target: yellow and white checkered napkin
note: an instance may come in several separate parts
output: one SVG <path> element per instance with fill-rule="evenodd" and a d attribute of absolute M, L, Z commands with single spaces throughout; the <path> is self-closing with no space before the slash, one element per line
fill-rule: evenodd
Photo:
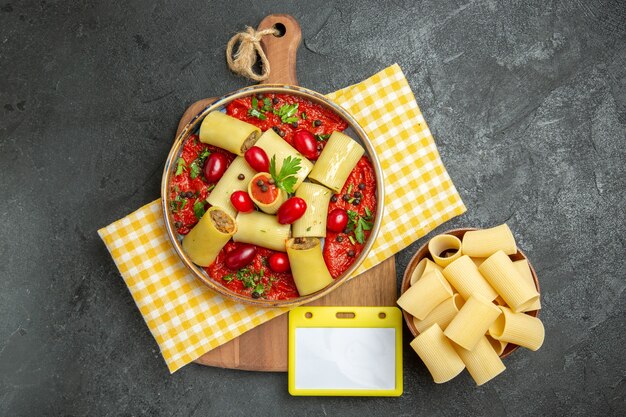
<path fill-rule="evenodd" d="M 214 348 L 287 311 L 276 308 L 266 309 L 239 304 L 228 300 L 211 291 L 191 274 L 179 259 L 168 239 L 161 212 L 160 199 L 98 231 L 104 241 L 158 345 L 170 371 L 175 371 Z M 395 64 L 364 81 L 328 95 L 331 99 L 345 108 L 355 117 L 371 138 L 382 166 L 386 193 L 383 223 L 378 237 L 370 253 L 355 275 L 372 267 L 398 252 L 442 223 L 462 213 L 466 210 L 440 159 L 436 146 L 407 82 L 399 66 Z"/>

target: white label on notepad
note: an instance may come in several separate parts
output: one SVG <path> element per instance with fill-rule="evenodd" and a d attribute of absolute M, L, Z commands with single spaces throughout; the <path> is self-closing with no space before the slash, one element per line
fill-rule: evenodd
<path fill-rule="evenodd" d="M 395 388 L 395 328 L 297 328 L 295 339 L 295 387 L 299 389 L 367 389 L 390 390 Z"/>

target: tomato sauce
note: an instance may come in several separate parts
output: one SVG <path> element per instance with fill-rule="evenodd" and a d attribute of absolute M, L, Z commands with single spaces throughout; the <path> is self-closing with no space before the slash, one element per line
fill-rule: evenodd
<path fill-rule="evenodd" d="M 228 157 L 228 165 L 234 159 L 235 155 L 223 149 L 202 143 L 197 135 L 191 135 L 184 146 L 181 155 L 182 161 L 176 161 L 176 169 L 170 184 L 170 208 L 172 212 L 176 229 L 179 234 L 186 235 L 199 220 L 194 211 L 195 204 L 203 201 L 208 197 L 210 190 L 215 185 L 206 181 L 203 172 L 203 160 L 197 158 L 204 154 L 204 160 L 213 152 L 222 153 Z M 196 168 L 191 167 L 196 160 Z M 208 204 L 203 204 L 203 209 L 207 208 Z"/>
<path fill-rule="evenodd" d="M 253 100 L 252 96 L 237 99 L 226 105 L 227 114 L 257 126 L 263 131 L 272 128 L 292 146 L 293 134 L 297 129 L 304 129 L 316 135 L 318 154 L 323 149 L 330 134 L 334 131 L 344 131 L 348 124 L 333 112 L 302 98 L 283 94 L 266 94 L 255 97 L 258 113 L 251 112 Z M 229 165 L 236 156 L 225 150 L 201 143 L 197 135 L 192 135 L 185 143 L 170 183 L 170 206 L 177 231 L 182 235 L 187 234 L 199 220 L 196 209 L 208 209 L 208 203 L 204 202 L 214 186 L 205 179 L 203 172 L 203 163 L 211 152 L 219 152 L 227 156 Z M 224 262 L 225 254 L 237 248 L 237 243 L 229 241 L 212 264 L 204 269 L 210 277 L 232 291 L 247 296 L 275 300 L 295 298 L 299 296 L 291 272 L 277 273 L 269 269 L 268 258 L 278 252 L 257 246 L 257 254 L 251 264 L 237 271 L 229 269 Z M 337 201 L 329 203 L 329 212 L 338 207 L 352 211 L 368 218 L 375 216 L 376 204 L 375 194 L 376 182 L 373 168 L 367 157 L 362 157 L 350 175 L 340 194 L 336 195 Z M 336 278 L 349 268 L 362 251 L 365 244 L 351 243 L 349 237 L 355 238 L 355 232 L 337 233 L 329 231 L 325 241 L 324 258 L 332 276 Z M 278 191 L 274 185 L 268 185 L 268 192 L 263 192 L 254 183 L 251 188 L 254 196 L 258 201 L 270 203 L 275 199 Z M 360 204 L 354 205 L 342 199 L 343 194 L 353 195 L 357 191 L 361 193 Z M 288 105 L 293 107 L 298 104 L 292 115 L 298 121 L 292 121 L 280 114 L 280 110 Z M 366 242 L 370 232 L 365 230 L 364 235 Z M 348 256 L 348 251 L 353 251 L 353 256 Z M 341 242 L 336 239 L 342 235 Z"/>
<path fill-rule="evenodd" d="M 282 94 L 265 94 L 256 106 L 262 108 L 265 97 L 271 101 L 273 109 L 279 110 L 283 105 L 298 105 L 297 112 L 293 115 L 298 117 L 298 121 L 295 126 L 291 123 L 283 123 L 280 117 L 272 111 L 263 112 L 264 120 L 249 114 L 249 110 L 252 106 L 252 96 L 245 97 L 234 100 L 227 105 L 227 114 L 257 126 L 263 131 L 276 127 L 280 134 L 289 144 L 293 146 L 293 135 L 296 130 L 304 129 L 318 136 L 318 151 L 322 150 L 327 140 L 324 136 L 329 135 L 334 131 L 344 131 L 348 125 L 344 120 L 333 112 L 311 102 L 311 101 L 294 96 Z M 306 119 L 301 118 L 304 112 Z"/>
<path fill-rule="evenodd" d="M 273 203 L 276 199 L 279 193 L 278 188 L 274 185 L 267 182 L 272 177 L 268 176 L 262 176 L 260 174 L 250 186 L 252 197 L 258 201 L 263 204 L 269 204 Z M 256 181 L 262 180 L 264 184 L 260 186 Z M 263 187 L 266 187 L 266 191 L 263 191 Z"/>
<path fill-rule="evenodd" d="M 261 247 L 257 247 L 257 255 L 250 265 L 242 269 L 245 271 L 238 274 L 238 271 L 229 269 L 224 263 L 225 254 L 237 248 L 237 243 L 230 241 L 222 250 L 213 264 L 205 269 L 210 276 L 227 288 L 234 292 L 252 297 L 258 284 L 262 285 L 263 289 L 263 298 L 271 300 L 278 300 L 298 297 L 299 295 L 292 276 L 290 272 L 278 273 L 271 271 L 268 265 L 268 260 L 276 251 Z"/>
<path fill-rule="evenodd" d="M 376 211 L 376 183 L 375 172 L 371 163 L 367 157 L 363 156 L 359 161 L 349 176 L 340 193 L 335 195 L 336 201 L 331 200 L 328 211 L 330 212 L 336 208 L 353 211 L 363 218 L 373 222 Z M 364 243 L 359 243 L 356 238 L 354 230 L 347 233 L 343 232 L 339 233 L 328 231 L 323 252 L 325 262 L 332 276 L 336 278 L 349 268 L 362 251 L 365 244 L 371 232 L 364 229 Z M 360 200 L 360 204 L 353 205 L 357 191 Z M 343 195 L 348 195 L 353 199 L 353 203 L 344 200 Z M 351 250 L 353 256 L 349 256 Z"/>

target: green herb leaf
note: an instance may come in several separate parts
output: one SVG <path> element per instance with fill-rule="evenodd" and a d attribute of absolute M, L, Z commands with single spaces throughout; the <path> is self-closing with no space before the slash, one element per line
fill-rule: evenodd
<path fill-rule="evenodd" d="M 346 193 L 349 194 L 351 194 L 353 188 L 353 184 L 350 184 L 348 188 Z"/>
<path fill-rule="evenodd" d="M 349 239 L 352 245 L 355 245 L 355 241 L 353 237 L 352 236 L 348 236 Z"/>
<path fill-rule="evenodd" d="M 264 105 L 262 109 L 263 112 L 266 112 L 272 109 L 272 103 L 270 99 L 266 97 L 263 100 Z"/>
<path fill-rule="evenodd" d="M 307 115 L 306 112 L 302 112 L 300 116 L 303 120 L 306 120 L 307 119 Z"/>
<path fill-rule="evenodd" d="M 310 226 L 306 228 L 306 230 L 307 232 L 311 230 L 312 227 Z"/>
<path fill-rule="evenodd" d="M 253 96 L 251 101 L 252 107 L 253 109 L 257 109 L 258 107 L 258 99 L 254 96 Z"/>
<path fill-rule="evenodd" d="M 175 174 L 177 176 L 181 174 L 182 174 L 182 172 L 186 170 L 186 166 L 185 161 L 182 157 L 179 157 L 177 160 L 177 166 Z"/>
<path fill-rule="evenodd" d="M 368 220 L 371 219 L 372 215 L 371 210 L 370 212 L 369 208 L 365 207 L 366 218 L 367 216 Z"/>
<path fill-rule="evenodd" d="M 235 278 L 234 274 L 229 274 L 225 276 L 224 275 L 223 280 L 228 283 L 229 283 L 235 279 Z"/>
<path fill-rule="evenodd" d="M 317 142 L 323 142 L 329 139 L 330 135 L 331 134 L 316 134 L 315 137 Z"/>
<path fill-rule="evenodd" d="M 205 201 L 203 200 L 199 200 L 194 204 L 193 208 L 195 216 L 199 219 L 201 219 L 204 214 L 206 213 L 204 205 Z"/>
<path fill-rule="evenodd" d="M 298 121 L 297 117 L 293 117 L 297 112 L 299 104 L 295 103 L 296 104 L 286 104 L 281 106 L 278 110 L 274 110 L 274 113 L 278 115 L 283 123 L 292 123 Z"/>
<path fill-rule="evenodd" d="M 301 158 L 289 156 L 284 159 L 279 173 L 277 173 L 275 155 L 270 159 L 270 173 L 274 180 L 277 187 L 289 193 L 293 193 L 294 192 L 293 188 L 297 181 L 297 177 L 295 176 L 300 169 Z"/>
<path fill-rule="evenodd" d="M 257 284 L 254 290 L 254 292 L 261 294 L 263 294 L 265 292 L 265 288 L 263 284 L 259 283 L 260 284 Z"/>
<path fill-rule="evenodd" d="M 193 179 L 197 178 L 200 174 L 202 171 L 202 170 L 198 164 L 198 160 L 196 158 L 190 165 L 190 178 Z"/>
<path fill-rule="evenodd" d="M 266 116 L 257 109 L 256 108 L 252 108 L 248 110 L 248 114 L 253 117 L 255 117 L 261 120 L 266 120 Z"/>

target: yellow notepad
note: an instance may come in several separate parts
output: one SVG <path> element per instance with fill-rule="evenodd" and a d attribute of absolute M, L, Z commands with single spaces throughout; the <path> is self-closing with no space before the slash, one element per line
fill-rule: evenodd
<path fill-rule="evenodd" d="M 288 376 L 289 394 L 296 396 L 400 396 L 403 391 L 402 364 L 402 313 L 397 307 L 297 307 L 289 313 L 289 365 Z"/>

